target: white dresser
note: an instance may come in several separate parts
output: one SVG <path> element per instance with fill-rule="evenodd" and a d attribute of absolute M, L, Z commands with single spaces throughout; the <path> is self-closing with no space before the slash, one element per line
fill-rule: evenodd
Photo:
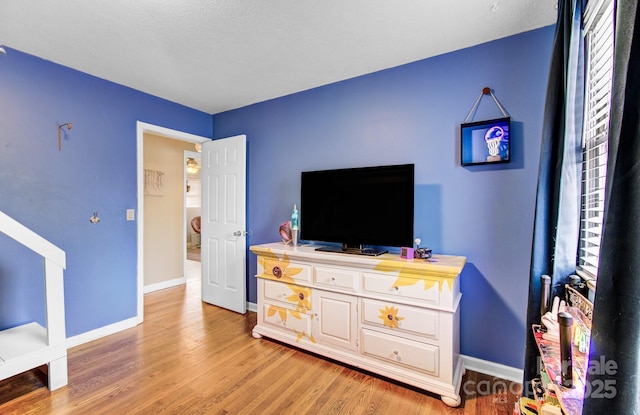
<path fill-rule="evenodd" d="M 385 254 L 375 257 L 315 251 L 316 245 L 305 245 L 294 248 L 280 243 L 251 246 L 250 250 L 257 255 L 258 320 L 252 335 L 257 338 L 265 336 L 440 395 L 448 406 L 458 406 L 461 402 L 459 390 L 464 371 L 459 354 L 459 276 L 466 261 L 466 257 L 435 255 L 429 260 L 401 258 L 397 255 Z"/>

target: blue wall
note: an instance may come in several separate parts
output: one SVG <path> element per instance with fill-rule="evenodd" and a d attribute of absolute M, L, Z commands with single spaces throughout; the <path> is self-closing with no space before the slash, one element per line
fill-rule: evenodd
<path fill-rule="evenodd" d="M 437 253 L 467 256 L 468 263 L 462 275 L 461 348 L 463 354 L 515 367 L 522 368 L 525 333 L 525 320 L 532 231 L 543 109 L 553 32 L 553 26 L 538 30 L 227 112 L 214 115 L 214 138 L 246 133 L 248 140 L 248 209 L 249 245 L 279 240 L 277 226 L 289 217 L 293 203 L 299 203 L 300 172 L 308 170 L 388 164 L 416 163 L 416 207 L 415 234 Z M 512 162 L 508 165 L 461 167 L 460 162 L 459 128 L 484 86 L 490 86 L 512 118 Z M 483 98 L 474 120 L 502 117 L 489 96 Z M 256 302 L 255 256 L 248 256 L 248 300 Z"/>
<path fill-rule="evenodd" d="M 9 49 L 0 59 L 0 209 L 67 251 L 68 266 L 65 275 L 67 333 L 68 337 L 136 316 L 136 222 L 125 222 L 125 209 L 136 207 L 136 120 L 204 136 L 220 138 L 237 134 L 248 134 L 248 244 L 278 241 L 277 226 L 289 217 L 292 204 L 299 201 L 300 172 L 306 170 L 385 164 L 416 163 L 416 209 L 415 234 L 438 253 L 468 256 L 468 263 L 462 275 L 461 333 L 463 354 L 515 367 L 522 367 L 531 240 L 544 98 L 554 28 L 549 27 L 216 115 L 212 116 Z M 512 161 L 509 165 L 460 167 L 459 127 L 484 86 L 490 86 L 512 117 Z M 0 234 L 0 329 L 33 320 L 44 322 L 42 261 Z M 502 116 L 490 98 L 483 97 L 474 121 Z M 255 256 L 248 255 L 248 299 L 256 302 Z M 73 122 L 73 128 L 65 134 L 61 152 L 57 148 L 57 124 Z M 92 226 L 87 219 L 96 210 L 103 221 Z"/>
<path fill-rule="evenodd" d="M 136 316 L 137 241 L 136 221 L 125 222 L 125 209 L 137 207 L 136 174 L 136 120 L 208 137 L 212 136 L 211 116 L 8 48 L 6 56 L 0 55 L 0 210 L 37 232 L 67 252 L 65 287 L 67 335 L 73 336 Z M 35 320 L 44 325 L 43 260 L 0 233 L 0 329 Z M 72 121 L 72 130 L 65 131 L 61 151 L 57 149 L 57 125 Z M 102 222 L 90 225 L 89 218 L 97 210 Z"/>

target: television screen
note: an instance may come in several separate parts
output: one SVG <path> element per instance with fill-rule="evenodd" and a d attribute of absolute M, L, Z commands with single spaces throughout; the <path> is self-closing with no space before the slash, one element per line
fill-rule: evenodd
<path fill-rule="evenodd" d="M 376 250 L 360 249 L 366 246 L 389 247 L 413 246 L 414 190 L 414 164 L 396 165 L 302 172 L 301 184 L 300 232 L 302 240 L 342 243 L 341 250 L 350 253 L 377 254 Z"/>
<path fill-rule="evenodd" d="M 510 161 L 510 143 L 511 141 L 510 120 L 509 116 L 504 118 L 461 124 L 461 164 L 465 166 L 481 164 L 506 163 Z"/>

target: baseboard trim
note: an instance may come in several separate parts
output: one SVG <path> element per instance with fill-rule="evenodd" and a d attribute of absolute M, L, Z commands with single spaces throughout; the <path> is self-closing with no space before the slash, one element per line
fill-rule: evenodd
<path fill-rule="evenodd" d="M 67 348 L 75 347 L 89 342 L 136 326 L 142 323 L 137 316 L 129 319 L 125 320 L 106 326 L 71 337 L 67 338 Z M 257 303 L 247 302 L 247 310 L 251 312 L 257 312 Z"/>
<path fill-rule="evenodd" d="M 522 369 L 518 369 L 497 363 L 484 360 L 465 355 L 461 355 L 465 369 L 470 370 L 488 375 L 497 377 L 517 383 L 522 383 L 524 373 Z"/>
<path fill-rule="evenodd" d="M 186 284 L 186 277 L 181 277 L 183 278 L 179 278 L 144 286 L 143 290 L 144 294 L 168 288 L 174 287 L 180 285 Z"/>
<path fill-rule="evenodd" d="M 67 348 L 72 348 L 109 335 L 137 326 L 137 318 L 135 317 L 125 320 L 87 332 L 71 337 L 67 338 Z"/>

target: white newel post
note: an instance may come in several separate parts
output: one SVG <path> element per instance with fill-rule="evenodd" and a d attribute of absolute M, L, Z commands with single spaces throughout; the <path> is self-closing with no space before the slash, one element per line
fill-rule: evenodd
<path fill-rule="evenodd" d="M 65 321 L 64 298 L 63 270 L 58 264 L 45 257 L 45 285 L 46 309 L 47 341 L 49 346 L 52 350 L 54 357 L 48 364 L 48 375 L 49 389 L 52 391 L 66 385 L 68 380 L 66 336 Z"/>

